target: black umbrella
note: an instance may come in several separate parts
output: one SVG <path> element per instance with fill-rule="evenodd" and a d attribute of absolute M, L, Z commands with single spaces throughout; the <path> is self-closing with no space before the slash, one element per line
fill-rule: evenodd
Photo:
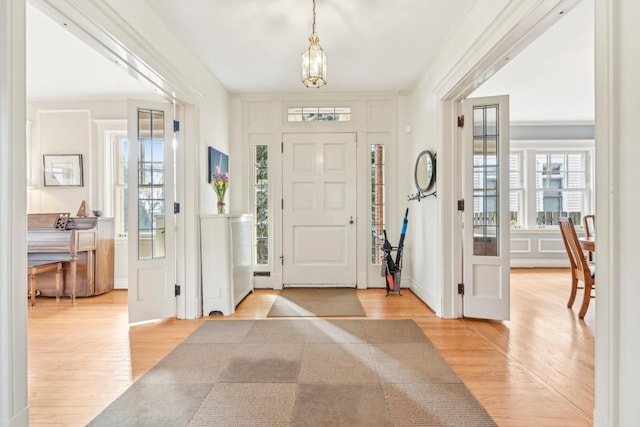
<path fill-rule="evenodd" d="M 407 208 L 405 212 L 405 216 L 404 216 L 402 229 L 398 246 L 398 249 L 395 262 L 396 266 L 400 266 L 401 264 L 402 251 L 405 237 L 408 225 L 408 214 L 409 208 Z"/>
<path fill-rule="evenodd" d="M 393 248 L 391 244 L 388 240 L 386 230 L 383 230 L 384 238 L 384 242 L 382 248 L 384 255 L 386 266 L 386 283 L 387 291 L 391 291 L 395 289 L 394 278 L 394 274 L 396 270 L 396 265 L 391 254 Z"/>

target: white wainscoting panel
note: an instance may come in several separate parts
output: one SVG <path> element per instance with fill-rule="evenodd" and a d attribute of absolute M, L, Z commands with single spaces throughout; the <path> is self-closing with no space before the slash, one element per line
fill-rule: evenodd
<path fill-rule="evenodd" d="M 566 251 L 564 244 L 561 238 L 556 239 L 538 239 L 538 253 L 565 253 Z"/>
<path fill-rule="evenodd" d="M 273 110 L 271 102 L 250 102 L 249 105 L 249 126 L 260 126 L 273 125 Z"/>
<path fill-rule="evenodd" d="M 385 127 L 390 125 L 393 118 L 390 102 L 386 101 L 368 101 L 366 104 L 366 121 L 367 125 L 373 125 L 377 127 Z"/>
<path fill-rule="evenodd" d="M 531 253 L 531 239 L 510 239 L 510 253 Z"/>

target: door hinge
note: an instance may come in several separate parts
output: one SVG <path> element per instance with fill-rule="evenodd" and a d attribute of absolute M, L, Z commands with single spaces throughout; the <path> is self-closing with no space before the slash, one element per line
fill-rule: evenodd
<path fill-rule="evenodd" d="M 284 144 L 282 140 L 281 145 L 281 153 L 285 152 L 284 151 Z"/>
<path fill-rule="evenodd" d="M 180 128 L 180 122 L 178 120 L 174 120 L 173 123 L 173 131 L 175 132 L 179 132 Z"/>
<path fill-rule="evenodd" d="M 464 295 L 464 283 L 459 283 L 458 286 L 458 294 L 463 295 Z"/>
<path fill-rule="evenodd" d="M 457 117 L 457 126 L 461 128 L 464 127 L 464 115 L 462 115 Z"/>
<path fill-rule="evenodd" d="M 281 265 L 284 265 L 284 256 L 282 255 L 279 257 L 281 261 Z"/>
<path fill-rule="evenodd" d="M 181 288 L 180 285 L 175 284 L 175 296 L 180 296 L 181 292 Z"/>
<path fill-rule="evenodd" d="M 281 210 L 285 209 L 284 208 L 284 201 L 285 200 L 281 199 Z"/>
<path fill-rule="evenodd" d="M 457 210 L 460 211 L 464 211 L 464 199 L 461 199 L 457 201 Z"/>
<path fill-rule="evenodd" d="M 180 213 L 180 203 L 176 202 L 174 202 L 174 214 L 176 214 Z"/>

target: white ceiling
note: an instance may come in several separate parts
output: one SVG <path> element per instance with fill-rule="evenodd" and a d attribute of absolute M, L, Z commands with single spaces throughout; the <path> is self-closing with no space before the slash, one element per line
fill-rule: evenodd
<path fill-rule="evenodd" d="M 311 28 L 312 2 L 307 0 L 192 0 L 185 2 L 170 0 L 146 0 L 155 11 L 231 92 L 238 93 L 310 91 L 300 83 L 300 54 L 307 46 Z M 410 90 L 429 65 L 431 59 L 465 9 L 475 0 L 317 0 L 317 32 L 328 59 L 328 85 L 319 91 L 340 92 L 383 91 L 401 92 Z M 593 0 L 585 0 L 564 18 L 475 92 L 474 96 L 511 93 L 512 120 L 523 121 L 557 120 L 568 121 L 593 120 Z M 153 92 L 86 45 L 60 25 L 29 5 L 27 9 L 27 94 L 29 100 L 111 99 Z"/>
<path fill-rule="evenodd" d="M 33 101 L 83 100 L 88 99 L 122 99 L 123 97 L 154 93 L 150 87 L 144 85 L 79 39 L 60 24 L 55 22 L 40 11 L 28 4 L 26 25 L 27 29 L 26 36 L 27 100 Z"/>
<path fill-rule="evenodd" d="M 316 0 L 316 30 L 328 61 L 327 91 L 335 92 L 354 91 L 398 91 L 410 89 L 419 74 L 425 70 L 434 55 L 471 0 Z M 312 0 L 245 0 L 232 2 L 228 0 L 189 0 L 188 7 L 182 3 L 177 8 L 175 0 L 146 0 L 164 21 L 180 36 L 231 92 L 291 92 L 308 90 L 301 84 L 300 55 L 308 46 L 312 27 Z"/>
<path fill-rule="evenodd" d="M 510 122 L 594 122 L 595 118 L 594 45 L 594 0 L 584 0 L 568 12 L 565 17 L 539 37 L 520 54 L 511 60 L 473 93 L 472 97 L 510 94 Z"/>

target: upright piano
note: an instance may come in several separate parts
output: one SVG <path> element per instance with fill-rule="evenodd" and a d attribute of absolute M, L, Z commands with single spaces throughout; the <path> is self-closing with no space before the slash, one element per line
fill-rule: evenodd
<path fill-rule="evenodd" d="M 113 290 L 114 278 L 114 218 L 92 217 L 70 217 L 68 213 L 42 213 L 28 215 L 28 261 L 46 260 L 54 258 L 65 258 L 69 260 L 63 264 L 61 296 L 73 297 L 73 277 L 75 274 L 75 296 L 82 297 L 101 294 Z M 53 271 L 40 273 L 37 278 L 37 290 L 44 296 L 56 296 L 56 273 Z"/>

